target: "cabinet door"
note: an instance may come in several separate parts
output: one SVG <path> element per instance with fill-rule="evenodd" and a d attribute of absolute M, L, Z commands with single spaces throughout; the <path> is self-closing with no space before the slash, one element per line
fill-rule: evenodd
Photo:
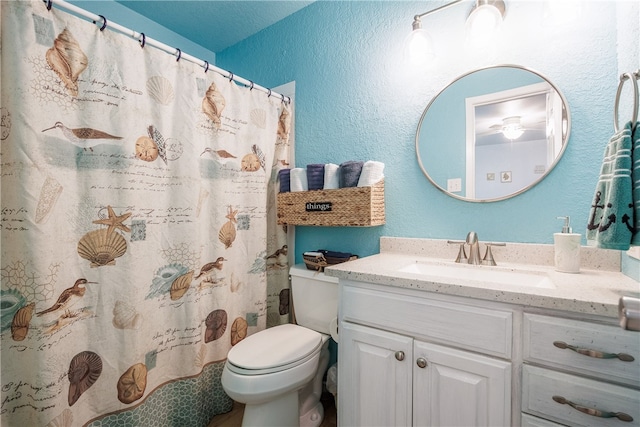
<path fill-rule="evenodd" d="M 338 424 L 344 426 L 411 426 L 412 360 L 412 338 L 344 322 L 340 325 L 339 340 L 338 394 L 339 398 L 338 413 Z"/>
<path fill-rule="evenodd" d="M 511 363 L 471 353 L 437 345 L 416 341 L 414 345 L 414 410 L 414 426 L 475 426 L 510 426 L 511 398 Z M 416 363 L 426 361 L 426 365 L 423 369 Z"/>

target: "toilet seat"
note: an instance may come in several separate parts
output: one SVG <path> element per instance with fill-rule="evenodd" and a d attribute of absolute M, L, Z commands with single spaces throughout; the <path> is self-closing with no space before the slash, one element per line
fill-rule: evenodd
<path fill-rule="evenodd" d="M 227 365 L 230 370 L 241 375 L 261 375 L 290 369 L 303 363 L 314 357 L 320 350 L 323 344 L 322 335 L 315 331 L 293 324 L 285 324 L 261 331 L 244 339 L 233 347 L 229 352 L 227 358 Z"/>

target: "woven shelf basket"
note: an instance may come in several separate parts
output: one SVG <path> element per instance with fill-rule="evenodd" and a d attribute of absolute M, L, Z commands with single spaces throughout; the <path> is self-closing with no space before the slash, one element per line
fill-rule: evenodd
<path fill-rule="evenodd" d="M 321 226 L 376 226 L 385 224 L 384 179 L 370 187 L 353 187 L 330 190 L 317 190 L 311 191 L 278 193 L 277 198 L 277 224 Z"/>
<path fill-rule="evenodd" d="M 322 272 L 327 265 L 329 264 L 323 255 L 314 256 L 303 254 L 303 260 L 307 268 L 308 269 Z"/>

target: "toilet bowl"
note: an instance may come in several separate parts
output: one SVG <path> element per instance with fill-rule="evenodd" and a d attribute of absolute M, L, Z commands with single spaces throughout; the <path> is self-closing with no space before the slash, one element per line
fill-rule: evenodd
<path fill-rule="evenodd" d="M 322 391 L 322 381 L 329 362 L 329 326 L 337 313 L 337 279 L 326 277 L 322 273 L 312 272 L 301 266 L 293 266 L 290 271 L 292 278 L 291 288 L 299 324 L 284 324 L 255 333 L 237 344 L 229 351 L 222 375 L 222 384 L 225 391 L 232 399 L 245 404 L 242 426 L 268 426 L 287 427 L 291 426 L 318 427 L 322 421 L 324 413 L 320 398 Z M 303 300 L 297 304 L 296 294 Z M 300 324 L 300 318 L 305 322 L 304 326 Z"/>

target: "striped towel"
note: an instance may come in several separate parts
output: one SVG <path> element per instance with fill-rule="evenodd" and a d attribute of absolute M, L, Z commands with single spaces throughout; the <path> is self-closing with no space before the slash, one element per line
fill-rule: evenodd
<path fill-rule="evenodd" d="M 308 186 L 308 190 L 320 190 L 324 188 L 324 184 L 325 164 L 308 164 L 306 167 L 307 180 Z"/>
<path fill-rule="evenodd" d="M 605 149 L 600 175 L 595 192 L 587 226 L 587 241 L 601 248 L 623 250 L 629 249 L 634 231 L 634 222 L 632 170 L 632 154 L 633 150 L 632 135 L 632 125 L 630 121 L 619 131 L 611 137 Z"/>
<path fill-rule="evenodd" d="M 280 192 L 282 193 L 291 191 L 290 190 L 290 169 L 286 168 L 288 169 L 282 169 L 278 171 L 278 178 L 280 182 Z"/>
<path fill-rule="evenodd" d="M 632 241 L 632 245 L 640 245 L 640 122 L 637 121 L 632 135 L 633 143 L 633 151 L 632 155 L 633 165 L 632 175 L 633 183 L 634 222 L 634 229 Z"/>
<path fill-rule="evenodd" d="M 364 163 L 363 161 L 347 161 L 340 164 L 339 173 L 339 184 L 340 188 L 355 187 L 357 186 L 359 179 Z"/>

